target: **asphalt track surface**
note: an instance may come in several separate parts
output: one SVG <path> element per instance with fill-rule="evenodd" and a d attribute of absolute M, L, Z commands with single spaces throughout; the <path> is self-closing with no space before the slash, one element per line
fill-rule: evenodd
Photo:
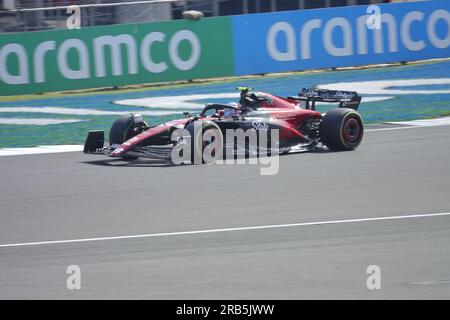
<path fill-rule="evenodd" d="M 450 213 L 450 126 L 367 132 L 360 148 L 353 152 L 328 152 L 296 154 L 280 157 L 279 174 L 261 177 L 258 165 L 235 165 L 169 166 L 143 161 L 128 163 L 107 158 L 76 153 L 4 157 L 0 158 L 0 299 L 47 299 L 294 299 L 450 299 L 450 215 L 424 216 L 386 220 L 344 221 L 340 223 L 302 225 L 253 229 L 245 227 L 440 213 Z M 66 267 L 79 264 L 82 272 L 81 290 L 67 290 L 66 285 Z M 366 286 L 368 265 L 378 265 L 381 269 L 381 290 L 369 290 Z M 160 234 L 168 234 L 92 241 L 88 238 Z M 26 243 L 84 238 L 82 242 L 39 243 L 32 245 Z M 244 229 L 186 233 L 180 232 L 243 227 Z M 20 244 L 10 248 L 4 244 Z"/>

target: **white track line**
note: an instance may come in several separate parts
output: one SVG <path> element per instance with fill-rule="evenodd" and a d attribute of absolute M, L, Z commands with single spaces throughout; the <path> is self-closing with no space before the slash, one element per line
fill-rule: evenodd
<path fill-rule="evenodd" d="M 163 237 L 189 235 L 213 233 L 234 232 L 238 231 L 259 230 L 265 229 L 286 228 L 320 225 L 337 224 L 376 221 L 381 221 L 403 219 L 420 218 L 442 216 L 449 216 L 450 212 L 443 213 L 423 214 L 379 217 L 354 219 L 309 222 L 286 224 L 270 225 L 252 226 L 229 228 L 215 229 L 211 229 L 191 231 L 171 232 L 120 236 L 101 237 L 95 238 L 87 238 L 63 240 L 31 242 L 4 244 L 0 245 L 0 248 L 46 245 L 76 243 L 102 241 L 117 240 L 143 238 Z"/>
<path fill-rule="evenodd" d="M 381 128 L 373 129 L 366 129 L 365 128 L 364 133 L 369 132 L 385 131 L 398 130 L 408 129 L 417 128 L 423 128 L 426 126 L 400 126 L 398 127 Z"/>
<path fill-rule="evenodd" d="M 49 145 L 50 146 L 45 146 L 22 148 L 6 148 L 0 149 L 0 157 L 5 156 L 30 155 L 35 154 L 65 153 L 68 152 L 79 152 L 83 150 L 83 145 L 57 145 L 53 146 Z M 440 123 L 428 125 L 406 125 L 407 122 L 402 123 L 403 126 L 395 127 L 383 128 L 371 129 L 367 129 L 363 132 L 376 132 L 381 131 L 402 130 L 407 129 L 431 127 L 440 126 L 446 126 L 450 125 L 450 123 Z M 392 122 L 389 124 L 397 124 Z"/>
<path fill-rule="evenodd" d="M 35 154 L 45 154 L 58 153 L 75 152 L 79 152 L 83 151 L 84 145 L 49 145 L 47 146 L 32 147 L 20 148 L 6 148 L 0 149 L 0 157 L 5 156 L 30 155 Z"/>
<path fill-rule="evenodd" d="M 390 122 L 385 122 L 385 124 L 399 125 L 403 125 L 403 127 L 399 127 L 383 128 L 364 130 L 367 132 L 396 130 L 414 128 L 427 127 L 446 126 L 450 125 L 450 117 L 446 117 L 437 118 L 431 119 L 426 119 L 406 121 Z"/>
<path fill-rule="evenodd" d="M 406 126 L 392 127 L 386 128 L 368 129 L 364 130 L 364 132 L 371 132 L 384 131 L 399 130 L 417 128 L 426 128 L 442 126 L 448 126 L 449 124 L 442 124 L 438 125 L 420 125 L 409 126 L 411 125 Z M 394 124 L 393 122 L 392 124 Z"/>

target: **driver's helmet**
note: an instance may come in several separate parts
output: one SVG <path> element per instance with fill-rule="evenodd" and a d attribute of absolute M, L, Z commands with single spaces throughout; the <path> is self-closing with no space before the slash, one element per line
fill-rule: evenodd
<path fill-rule="evenodd" d="M 242 107 L 250 108 L 255 110 L 261 107 L 262 102 L 267 101 L 268 99 L 266 95 L 260 92 L 249 92 L 243 97 L 242 97 L 240 102 Z"/>

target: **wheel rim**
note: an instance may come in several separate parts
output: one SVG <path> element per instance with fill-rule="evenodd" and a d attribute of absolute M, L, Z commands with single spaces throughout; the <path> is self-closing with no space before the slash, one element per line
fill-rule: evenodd
<path fill-rule="evenodd" d="M 203 141 L 203 136 L 205 132 L 212 130 L 218 133 L 218 135 L 221 135 L 220 130 L 219 130 L 215 128 L 209 128 L 200 130 L 200 134 L 198 134 L 196 139 L 197 143 L 194 144 L 194 147 L 198 155 L 203 159 L 203 153 L 206 147 L 216 142 L 217 138 L 219 142 L 220 144 L 220 137 L 218 138 L 214 136 L 209 137 L 206 141 Z M 216 156 L 220 155 L 221 151 L 217 152 L 217 151 L 218 150 L 215 149 L 211 150 L 211 157 L 216 158 Z"/>
<path fill-rule="evenodd" d="M 355 116 L 351 116 L 345 121 L 343 129 L 343 135 L 344 141 L 348 144 L 352 146 L 358 144 L 360 141 L 362 137 L 362 125 L 360 121 Z"/>
<path fill-rule="evenodd" d="M 204 151 L 207 146 L 211 144 L 215 141 L 214 137 L 210 137 L 210 139 L 206 141 L 203 141 L 202 139 L 202 152 Z M 211 155 L 214 157 L 215 156 L 215 152 L 214 149 Z"/>

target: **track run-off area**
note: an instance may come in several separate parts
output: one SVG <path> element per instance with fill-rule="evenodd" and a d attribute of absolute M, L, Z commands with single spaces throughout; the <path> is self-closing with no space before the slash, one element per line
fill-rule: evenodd
<path fill-rule="evenodd" d="M 261 176 L 257 165 L 226 165 L 168 166 L 162 163 L 145 161 L 130 162 L 72 152 L 67 153 L 1 157 L 2 179 L 0 198 L 2 205 L 2 223 L 0 227 L 0 298 L 56 298 L 81 299 L 88 298 L 184 299 L 193 298 L 265 299 L 418 298 L 448 298 L 450 294 L 450 217 L 449 126 L 409 127 L 378 125 L 368 130 L 362 145 L 354 152 L 327 152 L 294 154 L 280 157 L 280 171 L 274 176 Z M 67 290 L 66 285 L 68 265 L 78 265 L 82 272 L 81 290 Z M 366 285 L 368 266 L 379 265 L 381 272 L 381 290 L 369 290 Z"/>
<path fill-rule="evenodd" d="M 322 299 L 448 299 L 450 295 L 450 117 L 450 62 L 443 61 L 389 67 L 265 76 L 243 79 L 148 88 L 0 98 L 0 299 Z M 360 111 L 367 125 L 363 142 L 357 150 L 350 152 L 311 152 L 279 156 L 279 173 L 269 176 L 261 176 L 259 165 L 191 165 L 173 166 L 158 161 L 140 160 L 130 162 L 82 153 L 81 146 L 89 129 L 107 129 L 118 115 L 139 111 L 151 123 L 180 118 L 182 111 L 198 112 L 204 103 L 236 101 L 237 93 L 233 88 L 242 85 L 284 96 L 294 95 L 303 87 L 321 87 L 356 90 L 364 96 Z M 74 265 L 81 269 L 81 290 L 67 290 L 67 267 Z M 381 288 L 372 290 L 367 287 L 368 266 L 379 266 Z M 332 106 L 323 104 L 318 109 L 325 111 Z"/>

